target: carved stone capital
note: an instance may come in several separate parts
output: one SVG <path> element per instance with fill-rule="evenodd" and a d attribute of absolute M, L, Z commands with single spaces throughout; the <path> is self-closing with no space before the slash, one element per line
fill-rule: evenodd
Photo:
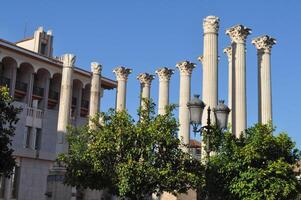
<path fill-rule="evenodd" d="M 272 46 L 275 44 L 276 44 L 276 39 L 273 38 L 267 35 L 263 35 L 253 39 L 252 42 L 252 44 L 256 47 L 258 51 L 261 51 L 265 53 L 271 53 Z"/>
<path fill-rule="evenodd" d="M 126 81 L 128 79 L 128 75 L 131 74 L 132 70 L 133 69 L 126 68 L 121 66 L 116 68 L 113 71 L 113 73 L 115 73 L 117 81 L 122 80 Z"/>
<path fill-rule="evenodd" d="M 76 60 L 76 56 L 72 54 L 65 54 L 59 59 L 63 62 L 63 66 L 66 67 L 73 67 Z"/>
<path fill-rule="evenodd" d="M 207 33 L 218 33 L 219 27 L 219 21 L 220 21 L 218 17 L 214 16 L 206 16 L 208 17 L 204 18 L 203 23 L 203 27 L 205 35 Z"/>
<path fill-rule="evenodd" d="M 102 69 L 102 65 L 97 62 L 92 62 L 91 65 L 91 70 L 93 74 L 99 74 L 97 75 L 101 74 Z"/>
<path fill-rule="evenodd" d="M 142 85 L 151 85 L 151 83 L 155 76 L 147 73 L 142 73 L 138 75 L 137 78 L 140 82 Z"/>
<path fill-rule="evenodd" d="M 176 64 L 176 66 L 179 70 L 181 75 L 191 75 L 193 70 L 196 66 L 196 64 L 194 63 L 192 63 L 188 61 L 182 61 L 184 62 L 180 62 Z"/>
<path fill-rule="evenodd" d="M 201 62 L 203 65 L 204 57 L 202 54 L 201 56 L 200 56 L 197 58 L 199 62 Z"/>
<path fill-rule="evenodd" d="M 224 47 L 223 51 L 227 56 L 229 61 L 232 60 L 232 46 L 229 46 L 225 48 Z"/>
<path fill-rule="evenodd" d="M 157 70 L 156 71 L 157 76 L 158 74 L 159 80 L 160 81 L 169 81 L 171 77 L 172 74 L 174 74 L 174 70 L 172 69 L 166 68 L 168 67 L 165 67 L 161 68 Z"/>
<path fill-rule="evenodd" d="M 226 34 L 229 35 L 229 36 L 233 42 L 238 43 L 245 43 L 246 39 L 249 34 L 251 34 L 251 29 L 246 27 L 242 25 L 237 25 L 235 26 L 234 26 L 226 30 Z"/>

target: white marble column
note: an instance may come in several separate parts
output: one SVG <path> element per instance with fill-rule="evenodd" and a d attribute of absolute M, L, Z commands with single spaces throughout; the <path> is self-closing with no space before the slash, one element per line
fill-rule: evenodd
<path fill-rule="evenodd" d="M 133 70 L 128 68 L 122 67 L 118 67 L 113 70 L 114 74 L 115 73 L 117 81 L 117 87 L 116 104 L 116 111 L 121 111 L 125 109 L 126 107 L 126 88 L 128 76 L 132 71 Z"/>
<path fill-rule="evenodd" d="M 232 102 L 233 95 L 233 83 L 233 78 L 232 74 L 233 74 L 232 55 L 232 48 L 233 47 L 229 46 L 222 51 L 227 55 L 228 61 L 228 106 L 232 111 L 233 109 L 233 105 L 232 107 L 233 101 Z M 232 119 L 232 112 L 230 112 L 228 117 L 228 121 L 232 128 L 235 126 L 235 120 Z"/>
<path fill-rule="evenodd" d="M 93 118 L 100 110 L 100 104 L 101 86 L 101 74 L 102 68 L 101 64 L 100 64 L 96 62 L 92 62 L 91 65 L 91 70 L 92 74 L 91 81 L 90 98 L 89 115 L 89 116 Z M 90 125 L 92 124 L 91 120 L 90 122 L 89 120 Z"/>
<path fill-rule="evenodd" d="M 72 90 L 73 82 L 72 78 L 73 74 L 73 66 L 75 62 L 75 58 L 77 58 L 72 54 L 66 54 L 62 56 L 63 65 L 62 76 L 60 95 L 59 109 L 58 120 L 57 133 L 58 131 L 58 137 L 56 149 L 56 153 L 58 154 L 63 153 L 67 151 L 67 147 L 65 139 L 65 136 L 67 132 L 67 126 L 69 123 L 70 117 L 70 113 L 72 97 Z"/>
<path fill-rule="evenodd" d="M 171 76 L 174 72 L 175 71 L 166 67 L 164 67 L 157 70 L 156 71 L 157 76 L 158 74 L 159 80 L 159 88 L 158 107 L 158 114 L 163 115 L 166 113 L 166 106 L 170 105 L 169 104 L 169 84 Z"/>
<path fill-rule="evenodd" d="M 267 35 L 265 35 L 256 38 L 252 40 L 252 42 L 255 46 L 257 50 L 258 62 L 258 102 L 259 106 L 258 107 L 259 123 L 266 124 L 270 122 L 272 122 L 272 102 L 271 79 L 271 52 L 272 46 L 276 43 L 275 39 Z"/>
<path fill-rule="evenodd" d="M 218 40 L 219 22 L 219 18 L 215 16 L 209 16 L 203 19 L 204 38 L 203 61 L 202 60 L 203 66 L 203 84 L 202 95 L 203 101 L 206 105 L 205 111 L 209 105 L 212 109 L 217 106 L 218 98 Z M 207 112 L 204 112 L 202 122 L 204 125 L 207 121 Z M 210 118 L 214 123 L 214 117 Z M 215 116 L 212 113 L 211 116 Z"/>
<path fill-rule="evenodd" d="M 233 132 L 238 138 L 247 127 L 247 112 L 246 103 L 247 105 L 246 98 L 246 40 L 247 36 L 251 33 L 251 29 L 248 28 L 242 25 L 237 25 L 226 30 L 226 34 L 229 35 L 232 41 L 232 56 L 235 71 L 232 75 L 234 76 L 235 83 L 235 97 L 234 101 L 235 103 L 234 107 L 235 107 L 233 115 L 235 115 L 235 126 Z"/>
<path fill-rule="evenodd" d="M 192 72 L 195 67 L 195 64 L 188 61 L 183 61 L 185 62 L 180 62 L 175 66 L 179 69 L 180 73 L 180 84 L 179 105 L 179 122 L 180 126 L 179 129 L 179 133 L 178 135 L 184 144 L 188 145 L 190 141 L 190 121 L 189 110 L 187 106 L 187 104 L 190 100 L 191 91 L 191 76 Z M 188 148 L 183 148 L 184 151 L 188 152 Z"/>
<path fill-rule="evenodd" d="M 141 88 L 140 99 L 140 103 L 141 109 L 146 109 L 146 106 L 144 101 L 143 100 L 143 99 L 148 100 L 150 100 L 150 93 L 151 83 L 155 76 L 147 73 L 142 73 L 138 75 L 137 78 L 139 80 Z"/>

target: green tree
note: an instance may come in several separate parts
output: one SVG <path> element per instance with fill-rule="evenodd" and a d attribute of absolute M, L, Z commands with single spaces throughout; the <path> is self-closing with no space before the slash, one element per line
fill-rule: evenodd
<path fill-rule="evenodd" d="M 203 169 L 200 162 L 181 150 L 182 145 L 179 139 L 177 139 L 178 124 L 172 113 L 173 108 L 169 108 L 167 114 L 154 116 L 154 104 L 148 104 L 148 109 L 139 112 L 140 120 L 136 123 L 127 112 L 117 112 L 110 110 L 104 117 L 103 125 L 98 125 L 96 129 L 91 129 L 87 126 L 79 128 L 71 128 L 68 135 L 68 141 L 70 146 L 68 154 L 61 155 L 60 159 L 66 166 L 67 171 L 65 178 L 65 182 L 70 185 L 84 188 L 97 189 L 106 189 L 112 194 L 122 198 L 137 200 L 145 199 L 154 193 L 160 194 L 164 191 L 172 193 L 183 193 L 190 189 L 195 189 L 200 187 L 204 182 L 203 173 Z"/>
<path fill-rule="evenodd" d="M 206 173 L 206 186 L 205 190 L 211 199 L 222 199 L 263 200 L 291 200 L 295 199 L 300 191 L 301 184 L 297 179 L 293 171 L 294 166 L 300 158 L 300 152 L 295 147 L 294 142 L 290 139 L 286 133 L 281 133 L 277 135 L 273 135 L 274 129 L 271 125 L 264 125 L 258 124 L 250 128 L 245 131 L 240 138 L 236 138 L 229 132 L 225 133 L 221 143 L 217 146 L 215 155 L 211 157 Z"/>
<path fill-rule="evenodd" d="M 0 174 L 7 176 L 11 174 L 13 169 L 15 165 L 15 160 L 12 155 L 13 151 L 11 147 L 11 139 L 14 134 L 15 128 L 16 123 L 18 122 L 18 118 L 17 115 L 20 111 L 20 109 L 15 107 L 12 103 L 12 99 L 9 95 L 9 92 L 7 87 L 0 87 Z"/>

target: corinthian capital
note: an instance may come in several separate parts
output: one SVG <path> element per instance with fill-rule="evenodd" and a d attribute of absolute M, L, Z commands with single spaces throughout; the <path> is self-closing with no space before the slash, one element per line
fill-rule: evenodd
<path fill-rule="evenodd" d="M 157 70 L 156 71 L 157 76 L 158 74 L 159 80 L 160 81 L 169 81 L 171 77 L 172 74 L 174 74 L 174 70 L 172 69 L 166 68 L 168 67 L 165 67 L 161 68 Z"/>
<path fill-rule="evenodd" d="M 245 43 L 246 39 L 249 34 L 251 34 L 251 29 L 246 27 L 242 25 L 237 25 L 235 26 L 234 26 L 226 30 L 226 34 L 229 35 L 229 36 L 233 42 L 238 43 Z"/>
<path fill-rule="evenodd" d="M 59 59 L 63 62 L 63 66 L 66 67 L 73 67 L 74 64 L 76 59 L 76 56 L 72 54 L 65 54 Z"/>
<path fill-rule="evenodd" d="M 252 44 L 254 44 L 258 51 L 262 51 L 266 53 L 270 53 L 273 45 L 276 44 L 276 39 L 273 38 L 267 35 L 263 35 L 253 39 L 252 42 Z"/>
<path fill-rule="evenodd" d="M 155 76 L 147 73 L 142 73 L 138 75 L 137 78 L 140 82 L 142 85 L 151 85 L 151 83 Z"/>
<path fill-rule="evenodd" d="M 128 76 L 132 71 L 132 69 L 126 68 L 121 66 L 116 68 L 113 71 L 113 73 L 115 73 L 117 81 L 121 80 L 125 80 L 125 82 L 128 78 Z"/>
<path fill-rule="evenodd" d="M 179 70 L 181 75 L 191 75 L 194 68 L 195 68 L 196 64 L 194 63 L 192 63 L 188 61 L 182 61 L 184 62 L 180 62 L 176 64 L 176 66 Z"/>
<path fill-rule="evenodd" d="M 199 62 L 203 63 L 204 59 L 204 56 L 202 55 L 197 58 Z"/>
<path fill-rule="evenodd" d="M 217 33 L 219 29 L 219 18 L 215 16 L 207 16 L 203 21 L 203 25 L 204 33 Z"/>
<path fill-rule="evenodd" d="M 228 60 L 232 60 L 232 48 L 233 47 L 229 46 L 225 48 L 224 47 L 223 52 L 227 55 L 228 59 Z"/>
<path fill-rule="evenodd" d="M 93 74 L 101 74 L 102 69 L 102 65 L 97 62 L 92 62 L 91 65 L 91 70 Z"/>

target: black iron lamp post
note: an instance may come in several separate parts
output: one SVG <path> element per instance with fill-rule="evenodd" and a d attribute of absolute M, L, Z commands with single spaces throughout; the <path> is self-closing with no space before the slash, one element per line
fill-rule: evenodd
<path fill-rule="evenodd" d="M 200 99 L 199 98 L 200 95 L 194 95 L 194 98 L 190 101 L 187 104 L 190 114 L 190 122 L 193 128 L 194 135 L 195 134 L 200 133 L 201 136 L 206 133 L 207 135 L 208 136 L 210 135 L 213 129 L 211 125 L 210 114 L 211 116 L 211 109 L 212 108 L 208 107 L 207 112 L 207 124 L 204 126 L 202 126 L 202 115 L 205 107 L 205 103 Z M 228 118 L 228 114 L 229 116 L 230 109 L 225 105 L 223 100 L 221 100 L 215 108 L 213 108 L 214 115 L 215 119 L 217 125 L 220 130 L 223 130 L 227 128 Z M 207 159 L 209 159 L 210 151 L 211 151 L 209 145 L 209 137 L 208 137 L 207 136 L 206 149 Z"/>

